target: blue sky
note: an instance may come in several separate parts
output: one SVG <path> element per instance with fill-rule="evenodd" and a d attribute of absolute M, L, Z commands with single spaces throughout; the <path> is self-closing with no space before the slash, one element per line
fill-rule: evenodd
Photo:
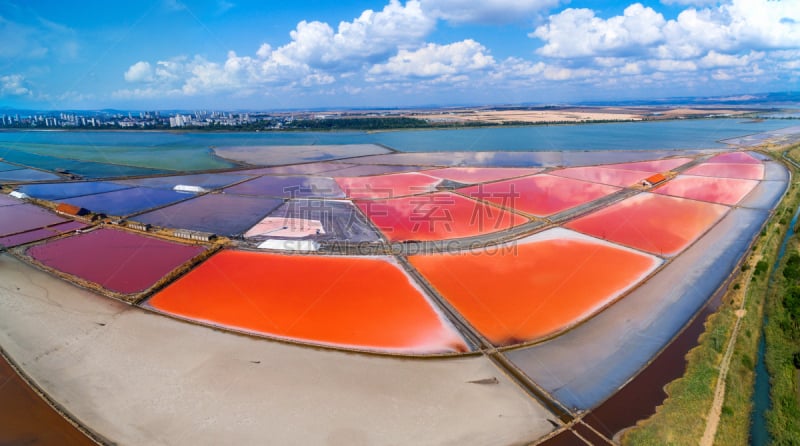
<path fill-rule="evenodd" d="M 422 105 L 545 103 L 739 94 L 800 89 L 800 0 L 661 0 L 636 2 L 572 0 L 336 0 L 281 1 L 273 0 L 142 0 L 134 2 L 85 0 L 80 2 L 7 0 L 0 5 L 0 107 L 51 109 L 131 108 L 136 109 L 284 109 L 326 107 L 398 107 Z"/>

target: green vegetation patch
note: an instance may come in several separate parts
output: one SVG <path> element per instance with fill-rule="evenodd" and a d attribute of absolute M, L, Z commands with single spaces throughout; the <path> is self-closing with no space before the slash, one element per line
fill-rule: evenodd
<path fill-rule="evenodd" d="M 765 328 L 767 347 L 765 357 L 766 365 L 770 375 L 770 391 L 771 407 L 766 416 L 768 428 L 774 445 L 800 445 L 800 384 L 798 380 L 798 370 L 800 366 L 800 251 L 800 240 L 796 234 L 789 243 L 790 253 L 785 256 L 782 267 L 782 279 L 777 281 L 770 291 L 767 303 L 767 321 Z"/>

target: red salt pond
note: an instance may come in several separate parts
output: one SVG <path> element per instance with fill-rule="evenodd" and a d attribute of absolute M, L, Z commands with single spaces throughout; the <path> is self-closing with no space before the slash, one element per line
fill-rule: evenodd
<path fill-rule="evenodd" d="M 744 152 L 728 152 L 730 153 L 725 153 L 712 157 L 706 162 L 713 163 L 733 163 L 756 164 L 761 164 L 761 161 L 748 154 Z"/>
<path fill-rule="evenodd" d="M 655 193 L 730 205 L 735 205 L 751 191 L 757 185 L 759 181 L 742 179 L 721 178 L 681 175 L 655 190 Z"/>
<path fill-rule="evenodd" d="M 615 187 L 544 174 L 464 188 L 457 190 L 463 194 L 478 199 L 491 202 L 504 207 L 538 216 L 548 216 L 608 195 L 619 190 Z"/>
<path fill-rule="evenodd" d="M 705 232 L 728 211 L 728 207 L 720 205 L 661 195 L 642 193 L 570 222 L 566 227 L 600 238 L 619 243 L 656 254 L 670 256 L 677 254 Z"/>
<path fill-rule="evenodd" d="M 670 159 L 665 159 L 649 161 L 635 162 L 612 164 L 603 166 L 603 167 L 630 170 L 642 171 L 654 173 L 659 172 L 665 172 L 670 171 L 692 160 L 691 158 L 668 158 Z"/>
<path fill-rule="evenodd" d="M 731 163 L 724 164 L 722 163 L 705 163 L 692 167 L 683 173 L 691 175 L 717 177 L 762 180 L 764 176 L 765 168 L 763 164 Z"/>
<path fill-rule="evenodd" d="M 433 191 L 435 186 L 442 180 L 416 172 L 360 177 L 343 177 L 335 178 L 336 182 L 349 198 L 371 199 L 375 198 L 386 199 L 395 197 L 413 195 Z"/>
<path fill-rule="evenodd" d="M 282 338 L 335 346 L 391 352 L 433 353 L 469 350 L 463 340 L 432 306 L 421 291 L 395 262 L 385 257 L 346 257 L 289 255 L 236 251 L 222 251 L 150 299 L 149 305 L 161 311 L 188 318 Z"/>
<path fill-rule="evenodd" d="M 552 175 L 605 184 L 622 187 L 627 187 L 638 184 L 652 174 L 648 172 L 609 168 L 600 166 L 592 166 L 590 167 L 581 167 L 569 168 L 550 172 Z"/>
<path fill-rule="evenodd" d="M 357 201 L 356 204 L 369 219 L 383 232 L 387 239 L 393 242 L 411 240 L 428 241 L 467 237 L 485 234 L 510 228 L 528 222 L 527 218 L 459 195 L 447 192 L 440 192 L 425 195 L 373 201 Z"/>
<path fill-rule="evenodd" d="M 654 270 L 660 262 L 657 258 L 564 229 L 556 228 L 532 236 L 516 243 L 472 252 L 410 256 L 409 260 L 444 298 L 448 300 L 474 327 L 495 345 L 502 346 L 535 340 L 558 333 L 584 320 L 607 305 Z"/>
<path fill-rule="evenodd" d="M 0 414 L 0 445 L 46 445 L 95 446 L 96 444 L 71 424 L 50 406 L 35 392 L 27 384 L 0 355 Z"/>
<path fill-rule="evenodd" d="M 175 243 L 123 231 L 104 228 L 28 248 L 27 254 L 44 265 L 94 283 L 112 291 L 126 294 L 144 291 L 152 286 L 164 276 L 199 254 L 206 249 L 201 246 L 192 246 Z"/>
<path fill-rule="evenodd" d="M 453 167 L 446 168 L 427 170 L 424 173 L 433 177 L 450 180 L 466 184 L 480 183 L 485 182 L 511 178 L 538 173 L 542 169 L 534 168 L 499 168 L 477 167 Z"/>

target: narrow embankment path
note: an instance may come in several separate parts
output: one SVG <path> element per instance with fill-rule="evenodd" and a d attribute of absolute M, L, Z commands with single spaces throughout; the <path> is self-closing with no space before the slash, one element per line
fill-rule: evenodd
<path fill-rule="evenodd" d="M 700 442 L 700 446 L 712 446 L 718 427 L 720 419 L 725 395 L 726 379 L 741 324 L 742 319 L 746 313 L 745 308 L 747 295 L 747 291 L 750 285 L 755 264 L 761 259 L 761 255 L 756 255 L 751 261 L 750 267 L 742 281 L 745 286 L 736 291 L 740 294 L 732 296 L 734 299 L 740 296 L 740 307 L 736 312 L 736 320 L 720 366 L 712 405 L 706 420 L 706 428 Z"/>

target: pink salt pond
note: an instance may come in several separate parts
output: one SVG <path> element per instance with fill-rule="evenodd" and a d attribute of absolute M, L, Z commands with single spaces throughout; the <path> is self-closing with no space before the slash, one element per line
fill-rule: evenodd
<path fill-rule="evenodd" d="M 336 182 L 348 198 L 365 199 L 382 199 L 419 194 L 433 191 L 441 179 L 415 172 L 403 173 L 360 177 L 343 177 L 335 178 Z"/>
<path fill-rule="evenodd" d="M 549 216 L 606 196 L 619 190 L 617 187 L 543 174 L 463 188 L 457 192 L 477 199 L 493 203 L 502 207 L 538 216 Z"/>
<path fill-rule="evenodd" d="M 450 180 L 466 184 L 480 183 L 523 176 L 538 173 L 542 169 L 530 168 L 499 168 L 477 167 L 452 167 L 439 169 L 425 170 L 425 174 L 433 177 Z"/>
<path fill-rule="evenodd" d="M 611 164 L 602 166 L 608 168 L 641 171 L 654 173 L 670 171 L 693 160 L 690 158 L 680 157 L 682 158 L 671 158 L 649 161 L 634 162 Z"/>
<path fill-rule="evenodd" d="M 564 226 L 602 239 L 619 243 L 655 254 L 669 256 L 676 255 L 704 233 L 727 212 L 728 208 L 721 205 L 655 194 L 642 193 L 572 221 Z"/>
<path fill-rule="evenodd" d="M 563 177 L 605 184 L 622 187 L 627 187 L 641 183 L 640 182 L 652 174 L 650 172 L 608 168 L 601 166 L 591 166 L 589 167 L 581 167 L 569 168 L 550 172 L 550 174 Z"/>
<path fill-rule="evenodd" d="M 761 161 L 760 161 L 749 154 L 744 152 L 729 152 L 717 155 L 710 158 L 707 162 L 712 163 L 733 163 L 756 164 L 761 164 Z"/>
<path fill-rule="evenodd" d="M 528 218 L 449 192 L 440 192 L 426 195 L 396 198 L 388 200 L 356 201 L 356 204 L 362 211 L 383 233 L 388 240 L 393 242 L 413 240 L 426 241 L 460 238 L 480 235 L 504 230 L 527 222 Z"/>
<path fill-rule="evenodd" d="M 758 181 L 742 179 L 708 177 L 681 175 L 652 191 L 655 193 L 729 205 L 737 204 L 758 185 Z"/>
<path fill-rule="evenodd" d="M 688 175 L 731 178 L 749 179 L 756 180 L 762 180 L 765 172 L 765 168 L 763 164 L 736 163 L 703 163 L 695 166 L 683 172 Z"/>

